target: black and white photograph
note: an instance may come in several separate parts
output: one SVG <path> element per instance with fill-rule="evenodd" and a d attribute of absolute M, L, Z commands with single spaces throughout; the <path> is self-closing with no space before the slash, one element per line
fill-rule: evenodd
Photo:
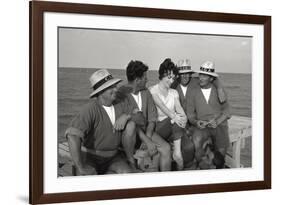
<path fill-rule="evenodd" d="M 30 109 L 30 203 L 49 203 L 160 196 L 236 191 L 271 188 L 271 89 L 270 84 L 271 64 L 271 18 L 267 16 L 172 10 L 166 9 L 123 7 L 88 4 L 73 4 L 35 1 L 30 4 L 30 40 Z"/>
<path fill-rule="evenodd" d="M 219 169 L 229 170 L 238 169 L 248 169 L 252 167 L 252 136 L 252 99 L 253 45 L 253 36 L 241 35 L 218 35 L 203 33 L 195 33 L 144 31 L 75 27 L 57 27 L 57 82 L 57 133 L 58 153 L 57 172 L 59 177 L 90 175 L 98 175 L 129 174 L 141 175 L 153 172 L 174 172 L 199 173 L 203 170 L 213 172 Z"/>
<path fill-rule="evenodd" d="M 13 0 L 3 2 L 2 10 L 1 55 L 2 78 L 1 83 L 1 134 L 2 138 L 1 155 L 1 181 L 2 187 L 1 204 L 16 205 L 32 204 L 129 205 L 196 205 L 241 205 L 247 203 L 258 204 L 279 203 L 281 184 L 280 176 L 281 170 L 280 128 L 281 103 L 280 86 L 281 4 L 273 0 L 230 0 L 226 1 L 208 0 L 152 0 L 135 1 L 131 0 Z"/>

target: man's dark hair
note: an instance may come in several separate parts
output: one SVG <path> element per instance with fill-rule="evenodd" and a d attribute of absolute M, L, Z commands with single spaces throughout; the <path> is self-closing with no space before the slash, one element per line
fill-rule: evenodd
<path fill-rule="evenodd" d="M 144 62 L 138 61 L 132 61 L 134 60 L 130 61 L 128 65 L 127 66 L 126 70 L 127 80 L 130 82 L 134 81 L 137 78 L 142 78 L 144 74 L 144 71 L 145 73 L 148 69 L 148 66 L 143 63 Z"/>
<path fill-rule="evenodd" d="M 159 78 L 160 80 L 164 77 L 170 73 L 173 73 L 174 75 L 178 75 L 178 71 L 177 67 L 172 61 L 170 58 L 166 58 L 160 65 L 158 73 L 159 73 Z"/>

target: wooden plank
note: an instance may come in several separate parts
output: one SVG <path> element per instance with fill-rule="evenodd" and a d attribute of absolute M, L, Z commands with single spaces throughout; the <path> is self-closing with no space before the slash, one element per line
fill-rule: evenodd
<path fill-rule="evenodd" d="M 239 116 L 232 116 L 232 118 L 228 121 L 229 125 L 230 141 L 231 143 L 235 142 L 239 140 L 240 146 L 240 148 L 245 148 L 245 138 L 250 137 L 252 134 L 251 126 L 252 122 L 251 118 Z M 239 148 L 235 147 L 236 151 L 237 149 Z"/>
<path fill-rule="evenodd" d="M 235 167 L 237 168 L 243 166 L 240 159 L 241 153 L 241 148 L 245 148 L 245 140 L 246 138 L 251 136 L 252 132 L 251 130 L 251 126 L 252 122 L 250 118 L 238 116 L 234 116 L 228 121 L 229 125 L 230 141 L 232 144 L 232 148 L 231 152 L 233 153 L 229 153 L 228 157 L 226 157 L 226 161 L 231 167 Z"/>
<path fill-rule="evenodd" d="M 64 143 L 59 143 L 59 162 L 61 165 L 60 169 L 59 167 L 58 175 L 61 176 L 72 176 L 72 165 L 73 165 L 71 156 L 69 151 L 69 147 L 67 142 L 62 142 Z"/>
<path fill-rule="evenodd" d="M 250 129 L 246 128 L 248 129 L 243 129 L 238 131 L 234 133 L 232 133 L 229 135 L 230 139 L 230 142 L 233 142 L 239 140 L 237 139 L 241 139 L 246 138 L 251 136 L 251 129 Z"/>
<path fill-rule="evenodd" d="M 69 147 L 67 142 L 62 142 L 64 143 L 59 143 L 59 155 L 62 155 L 60 156 L 65 157 L 71 159 L 71 156 L 69 151 Z"/>
<path fill-rule="evenodd" d="M 65 163 L 60 169 L 59 167 L 58 175 L 61 176 L 73 176 L 72 171 L 72 164 L 70 161 L 69 163 Z"/>
<path fill-rule="evenodd" d="M 241 141 L 240 139 L 238 140 L 237 141 L 233 143 L 233 148 L 232 146 L 233 152 L 233 153 L 232 157 L 235 163 L 233 167 L 238 168 L 239 168 L 241 163 L 240 163 L 241 147 Z"/>

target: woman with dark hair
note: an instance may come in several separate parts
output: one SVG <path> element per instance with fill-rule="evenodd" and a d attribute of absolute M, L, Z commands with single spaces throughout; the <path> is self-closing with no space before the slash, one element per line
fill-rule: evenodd
<path fill-rule="evenodd" d="M 168 141 L 173 142 L 173 158 L 177 165 L 177 170 L 183 170 L 183 160 L 181 150 L 181 138 L 186 134 L 184 129 L 187 121 L 187 118 L 179 100 L 179 96 L 178 92 L 170 87 L 176 78 L 178 73 L 177 68 L 170 58 L 166 58 L 159 68 L 159 83 L 151 87 L 150 90 L 157 108 L 158 117 L 156 127 L 156 132 L 162 137 Z"/>

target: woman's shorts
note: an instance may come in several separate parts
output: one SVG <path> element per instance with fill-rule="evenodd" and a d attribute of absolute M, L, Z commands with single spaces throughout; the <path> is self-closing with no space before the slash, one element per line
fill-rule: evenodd
<path fill-rule="evenodd" d="M 180 127 L 175 123 L 172 124 L 170 119 L 168 118 L 165 119 L 161 121 L 158 121 L 156 124 L 156 130 L 155 128 L 156 133 L 160 135 L 163 138 L 168 141 L 174 141 L 180 139 L 185 133 L 185 129 L 181 127 Z"/>

